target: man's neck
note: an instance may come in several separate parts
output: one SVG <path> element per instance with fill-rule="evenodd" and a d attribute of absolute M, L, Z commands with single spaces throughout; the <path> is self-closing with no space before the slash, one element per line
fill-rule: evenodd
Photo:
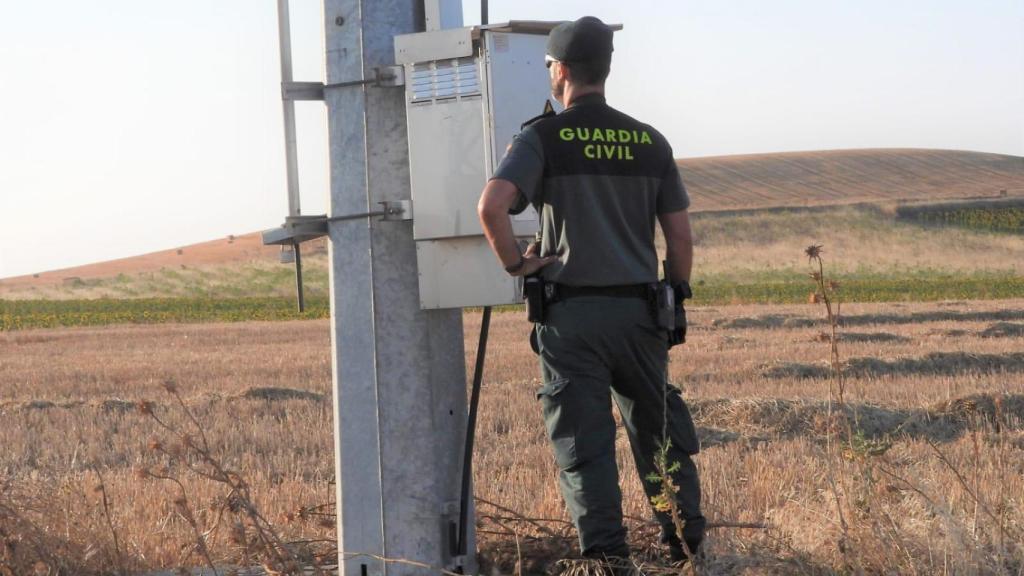
<path fill-rule="evenodd" d="M 563 92 L 562 103 L 565 108 L 567 108 L 571 105 L 573 101 L 583 96 L 590 94 L 604 94 L 604 86 L 574 86 L 567 83 Z"/>

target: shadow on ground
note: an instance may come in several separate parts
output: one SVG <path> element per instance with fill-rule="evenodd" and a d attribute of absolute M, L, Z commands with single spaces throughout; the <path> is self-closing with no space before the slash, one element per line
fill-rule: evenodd
<path fill-rule="evenodd" d="M 861 326 L 885 324 L 915 324 L 933 322 L 1007 322 L 1024 320 L 1024 310 L 967 311 L 936 310 L 932 311 L 903 313 L 879 313 L 841 316 L 840 326 Z M 739 329 L 802 328 L 825 324 L 824 319 L 784 314 L 768 314 L 750 317 L 719 318 L 712 321 L 711 326 L 716 328 Z"/>
<path fill-rule="evenodd" d="M 953 440 L 970 430 L 979 429 L 996 432 L 1024 432 L 1024 394 L 975 394 L 936 404 L 926 408 L 901 409 L 865 404 L 848 404 L 842 412 L 866 438 L 917 438 L 943 442 Z M 828 402 L 775 399 L 753 399 L 747 400 L 715 399 L 711 400 L 695 400 L 688 403 L 695 420 L 700 426 L 703 448 L 738 441 L 768 441 L 772 439 L 823 436 L 830 426 Z"/>
<path fill-rule="evenodd" d="M 882 359 L 871 357 L 856 357 L 843 362 L 843 374 L 849 377 L 869 378 L 898 375 L 953 376 L 982 373 L 1017 373 L 1024 372 L 1024 353 L 990 354 L 973 354 L 961 352 L 934 352 L 920 357 L 908 357 L 889 359 Z M 831 374 L 831 368 L 825 363 L 800 363 L 784 362 L 768 364 L 762 370 L 762 375 L 767 378 L 775 379 L 784 378 L 828 378 Z"/>

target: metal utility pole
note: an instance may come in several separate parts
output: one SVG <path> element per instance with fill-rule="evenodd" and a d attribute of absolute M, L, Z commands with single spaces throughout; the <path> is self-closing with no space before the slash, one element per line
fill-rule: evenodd
<path fill-rule="evenodd" d="M 472 534 L 467 558 L 451 558 L 451 525 L 458 517 L 460 446 L 465 432 L 466 398 L 462 321 L 460 310 L 421 310 L 418 294 L 417 260 L 412 223 L 362 218 L 330 220 L 330 285 L 339 553 L 339 573 L 344 576 L 379 576 L 386 574 L 427 574 L 432 572 L 404 564 L 382 562 L 379 557 L 411 560 L 470 573 L 475 570 Z M 433 11 L 420 8 L 420 0 L 325 0 L 326 82 L 324 97 L 328 112 L 330 152 L 330 218 L 377 211 L 381 202 L 407 201 L 411 198 L 404 92 L 401 88 L 349 84 L 374 77 L 375 68 L 394 64 L 394 35 L 420 31 L 428 13 L 441 22 L 461 26 L 461 6 L 456 2 L 435 2 Z"/>

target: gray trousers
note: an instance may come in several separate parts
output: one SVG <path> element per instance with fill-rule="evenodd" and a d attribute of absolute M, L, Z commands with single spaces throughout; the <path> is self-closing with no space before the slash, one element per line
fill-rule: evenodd
<path fill-rule="evenodd" d="M 669 462 L 680 463 L 672 477 L 678 489 L 677 504 L 685 521 L 684 540 L 700 541 L 706 524 L 700 510 L 700 488 L 697 470 L 690 457 L 700 449 L 692 418 L 677 388 L 667 384 L 667 346 L 665 333 L 657 329 L 645 301 L 637 298 L 579 297 L 560 301 L 548 307 L 544 324 L 536 326 L 543 385 L 537 394 L 560 473 L 560 489 L 579 535 L 581 551 L 585 556 L 628 556 L 615 451 L 616 429 L 611 409 L 612 398 L 618 406 L 632 450 L 633 456 L 648 498 L 660 492 L 660 484 L 648 481 L 663 437 L 663 417 L 667 395 L 667 434 L 670 441 Z M 670 515 L 654 511 L 663 529 L 663 542 L 677 541 Z"/>

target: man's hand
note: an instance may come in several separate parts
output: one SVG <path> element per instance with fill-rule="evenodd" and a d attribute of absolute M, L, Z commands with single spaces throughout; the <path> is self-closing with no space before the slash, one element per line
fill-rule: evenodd
<path fill-rule="evenodd" d="M 693 297 L 692 291 L 688 282 L 683 281 L 672 286 L 675 300 L 675 329 L 669 332 L 669 348 L 671 349 L 673 346 L 685 343 L 687 332 L 687 321 L 685 307 L 685 300 Z"/>
<path fill-rule="evenodd" d="M 687 331 L 687 323 L 685 309 L 682 301 L 676 304 L 675 323 L 676 328 L 668 332 L 668 346 L 670 350 L 674 346 L 685 343 Z"/>
<path fill-rule="evenodd" d="M 508 181 L 496 178 L 489 181 L 482 194 L 477 208 L 483 231 L 499 261 L 508 273 L 514 276 L 523 276 L 533 274 L 540 269 L 556 260 L 555 256 L 544 258 L 538 257 L 538 247 L 534 244 L 523 254 L 514 235 L 511 221 L 509 217 L 509 211 L 519 198 L 519 192 L 515 185 Z"/>
<path fill-rule="evenodd" d="M 538 256 L 539 248 L 539 243 L 533 241 L 522 256 L 522 264 L 520 268 L 513 272 L 509 272 L 513 276 L 528 276 L 534 274 L 542 268 L 556 261 L 558 256 L 542 257 Z"/>

